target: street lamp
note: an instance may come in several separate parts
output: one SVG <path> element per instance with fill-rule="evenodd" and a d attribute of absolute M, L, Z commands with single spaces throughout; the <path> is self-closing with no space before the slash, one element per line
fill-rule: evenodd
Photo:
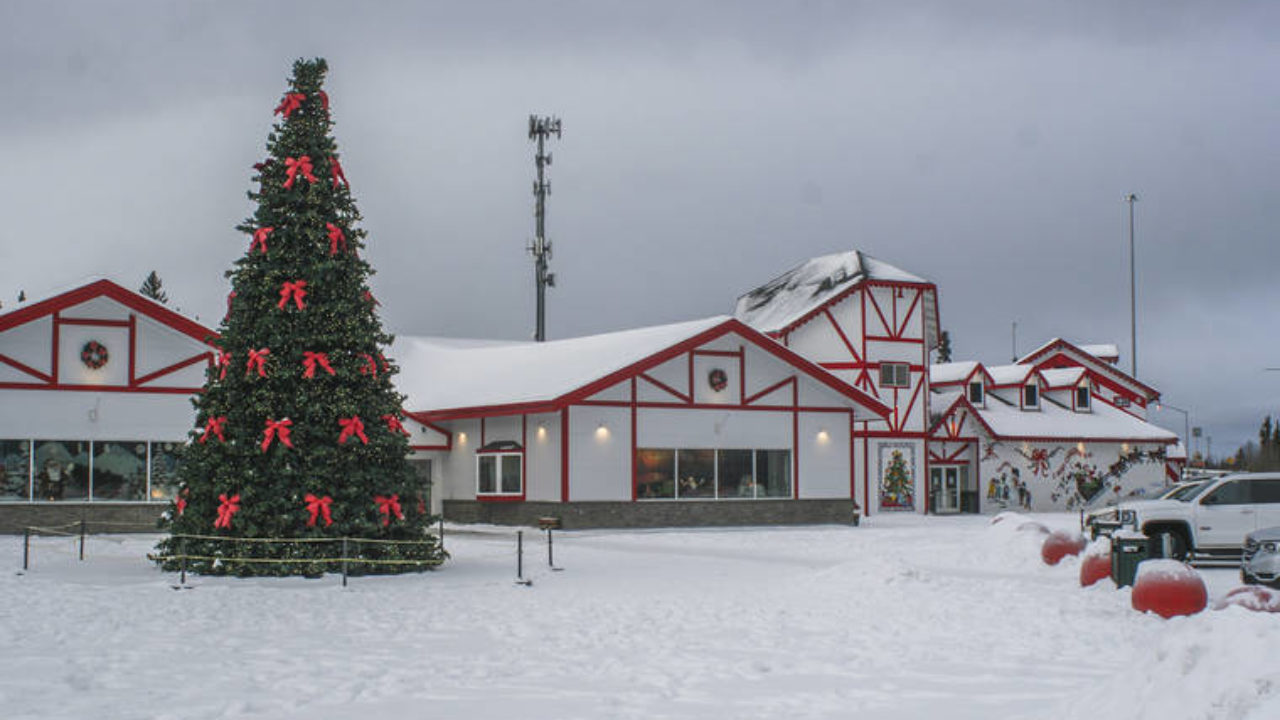
<path fill-rule="evenodd" d="M 1189 411 L 1163 403 L 1157 403 L 1155 408 L 1159 411 L 1167 409 L 1183 414 L 1184 418 L 1184 433 L 1183 437 L 1184 449 L 1188 454 L 1188 464 L 1190 460 L 1190 448 Z"/>

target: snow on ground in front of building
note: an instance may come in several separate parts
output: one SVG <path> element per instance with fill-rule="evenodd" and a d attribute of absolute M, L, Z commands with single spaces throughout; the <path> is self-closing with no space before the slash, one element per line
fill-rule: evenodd
<path fill-rule="evenodd" d="M 1068 529 L 1075 521 L 1067 515 L 1005 516 L 997 524 L 984 517 L 877 516 L 853 527 L 564 532 L 554 538 L 558 573 L 547 569 L 542 534 L 526 530 L 530 587 L 515 585 L 514 531 L 481 527 L 447 534 L 452 559 L 442 570 L 422 575 L 353 579 L 345 591 L 338 580 L 191 578 L 193 589 L 175 591 L 176 576 L 160 573 L 143 559 L 155 536 L 91 537 L 85 563 L 77 563 L 73 539 L 35 539 L 30 572 L 0 575 L 0 704 L 5 718 L 269 718 L 276 720 L 371 718 L 1089 718 L 1275 718 L 1280 709 L 1280 617 L 1236 607 L 1168 621 L 1131 610 L 1128 590 L 1078 587 L 1078 559 L 1048 568 L 1039 559 L 1040 534 L 1026 527 L 1031 521 Z M 1236 586 L 1236 570 L 1204 570 L 1213 600 Z M 21 538 L 2 538 L 0 556 L 20 568 Z"/>

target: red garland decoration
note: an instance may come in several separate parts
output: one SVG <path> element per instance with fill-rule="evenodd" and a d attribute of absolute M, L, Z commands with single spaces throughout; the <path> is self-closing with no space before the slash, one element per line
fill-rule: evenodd
<path fill-rule="evenodd" d="M 263 227 L 254 231 L 253 238 L 249 249 L 250 255 L 256 247 L 265 255 L 268 251 L 267 238 L 274 229 L 273 227 Z"/>
<path fill-rule="evenodd" d="M 277 435 L 281 443 L 290 448 L 294 448 L 290 436 L 290 427 L 293 423 L 289 418 L 278 421 L 267 418 L 264 431 L 264 439 L 261 445 L 262 452 L 266 452 L 273 440 Z"/>
<path fill-rule="evenodd" d="M 349 187 L 349 183 L 345 175 L 342 166 L 336 156 L 331 156 L 328 158 L 330 165 L 330 172 L 334 189 L 338 188 L 341 182 Z"/>
<path fill-rule="evenodd" d="M 343 251 L 347 251 L 347 241 L 344 233 L 342 229 L 333 223 L 329 222 L 326 225 L 330 242 L 330 256 L 338 254 L 339 243 Z"/>
<path fill-rule="evenodd" d="M 106 365 L 109 359 L 109 353 L 106 347 L 94 339 L 84 345 L 81 351 L 80 357 L 83 364 L 90 369 L 95 370 L 100 369 Z"/>
<path fill-rule="evenodd" d="M 364 425 L 359 416 L 352 416 L 351 418 L 339 418 L 339 424 L 342 429 L 338 439 L 338 445 L 344 445 L 348 439 L 354 436 L 360 439 L 363 444 L 368 445 L 368 438 L 364 431 Z"/>
<path fill-rule="evenodd" d="M 317 366 L 329 373 L 332 377 L 336 373 L 331 366 L 328 357 L 326 353 L 321 353 L 308 351 L 304 351 L 303 356 L 303 362 L 305 369 L 303 377 L 310 379 L 314 378 Z"/>
<path fill-rule="evenodd" d="M 305 288 L 308 285 L 306 281 L 298 280 L 300 281 L 287 281 L 282 284 L 280 291 L 280 299 L 277 305 L 278 309 L 285 309 L 290 299 L 292 299 L 297 309 L 301 310 L 305 309 L 304 299 L 307 294 Z"/>
<path fill-rule="evenodd" d="M 284 118 L 288 119 L 292 113 L 300 108 L 302 103 L 306 99 L 306 95 L 301 93 L 286 93 L 281 102 L 275 109 L 274 114 L 282 114 Z"/>
<path fill-rule="evenodd" d="M 255 366 L 259 377 L 266 377 L 264 365 L 266 359 L 270 352 L 269 348 L 263 348 L 258 350 L 250 350 L 248 360 L 246 364 L 246 377 L 251 374 Z"/>
<path fill-rule="evenodd" d="M 219 495 L 220 505 L 217 511 L 217 517 L 214 522 L 214 528 L 223 528 L 230 529 L 232 517 L 239 509 L 240 495 L 237 493 L 228 498 L 225 493 Z"/>
<path fill-rule="evenodd" d="M 307 524 L 308 527 L 315 527 L 318 516 L 323 518 L 325 527 L 332 526 L 331 505 L 333 501 L 330 496 L 317 497 L 316 495 L 309 493 L 304 498 L 306 504 L 306 508 L 310 515 Z"/>
<path fill-rule="evenodd" d="M 219 380 L 225 380 L 226 374 L 231 362 L 231 354 L 225 350 L 219 350 L 216 366 L 220 368 Z"/>
<path fill-rule="evenodd" d="M 389 526 L 393 514 L 398 520 L 403 520 L 404 516 L 399 502 L 399 498 L 398 494 L 394 494 L 388 497 L 379 495 L 374 497 L 374 501 L 378 506 L 379 511 L 384 517 L 382 523 L 383 527 Z"/>
<path fill-rule="evenodd" d="M 326 91 L 320 90 L 318 94 L 321 100 L 324 111 L 329 112 L 329 99 Z"/>
<path fill-rule="evenodd" d="M 313 167 L 309 156 L 302 156 L 298 158 L 289 157 L 285 159 L 287 179 L 283 184 L 283 188 L 291 189 L 296 179 L 296 177 L 300 172 L 311 184 L 317 181 L 312 173 Z"/>
<path fill-rule="evenodd" d="M 381 366 L 382 372 L 387 373 L 390 369 L 390 365 L 387 359 L 383 353 L 379 353 L 378 358 Z"/>
<path fill-rule="evenodd" d="M 227 416 L 218 416 L 208 418 L 203 433 L 197 441 L 203 445 L 208 439 L 210 435 L 216 436 L 220 442 L 226 442 L 223 432 L 227 420 Z"/>
<path fill-rule="evenodd" d="M 396 415 L 387 414 L 380 417 L 387 423 L 389 431 L 394 432 L 399 432 L 409 437 L 410 432 L 405 428 L 401 420 Z"/>
<path fill-rule="evenodd" d="M 365 363 L 360 367 L 360 374 L 365 375 L 369 375 L 376 377 L 378 373 L 378 369 L 377 364 L 372 356 L 366 353 L 359 356 L 364 359 Z"/>

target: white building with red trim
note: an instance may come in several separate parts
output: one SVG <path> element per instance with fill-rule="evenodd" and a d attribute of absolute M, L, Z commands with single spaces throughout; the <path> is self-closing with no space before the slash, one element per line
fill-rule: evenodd
<path fill-rule="evenodd" d="M 409 396 L 407 414 L 421 425 L 415 436 L 415 459 L 431 463 L 437 502 L 451 519 L 497 522 L 528 522 L 541 515 L 559 516 L 570 526 L 851 521 L 860 478 L 853 439 L 863 428 L 883 425 L 890 408 L 735 318 L 722 317 L 544 343 L 468 341 L 399 337 L 391 350 L 401 367 L 400 388 Z"/>
<path fill-rule="evenodd" d="M 11 501 L 73 501 L 112 504 L 139 504 L 166 500 L 172 492 L 175 447 L 183 443 L 195 417 L 190 397 L 201 389 L 205 370 L 214 358 L 214 331 L 104 278 L 0 314 L 0 499 Z"/>
<path fill-rule="evenodd" d="M 734 316 L 891 408 L 886 423 L 856 422 L 851 439 L 860 481 L 857 491 L 858 503 L 868 511 L 927 511 L 924 481 L 929 423 L 929 355 L 940 339 L 937 289 L 933 283 L 855 250 L 811 259 L 738 298 Z"/>
<path fill-rule="evenodd" d="M 1039 510 L 1072 510 L 1121 498 L 1154 494 L 1178 477 L 1185 456 L 1174 433 L 1146 422 L 1146 407 L 1160 398 L 1158 392 L 1117 369 L 1114 345 L 1078 346 L 1057 338 L 1010 365 L 986 366 L 977 362 L 955 362 L 931 366 L 930 379 L 935 414 L 930 428 L 929 453 L 931 507 L 937 512 L 994 512 L 1008 508 Z"/>

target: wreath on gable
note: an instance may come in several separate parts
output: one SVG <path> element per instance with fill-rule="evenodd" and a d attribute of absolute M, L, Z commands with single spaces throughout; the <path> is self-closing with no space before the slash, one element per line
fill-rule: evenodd
<path fill-rule="evenodd" d="M 84 345 L 80 354 L 80 358 L 83 364 L 92 370 L 96 370 L 100 369 L 106 365 L 109 359 L 109 353 L 106 347 L 94 339 Z"/>
<path fill-rule="evenodd" d="M 727 386 L 728 382 L 727 373 L 723 370 L 718 368 L 710 371 L 708 378 L 709 384 L 713 391 L 718 392 L 723 391 Z"/>

